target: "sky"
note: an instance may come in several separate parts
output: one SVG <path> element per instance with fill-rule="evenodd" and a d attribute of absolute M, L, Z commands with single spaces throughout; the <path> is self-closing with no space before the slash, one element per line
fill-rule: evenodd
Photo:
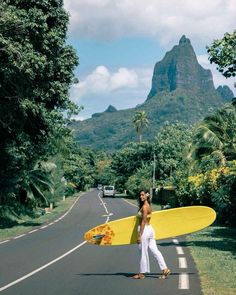
<path fill-rule="evenodd" d="M 145 101 L 151 88 L 151 81 L 155 63 L 161 60 L 167 51 L 171 50 L 173 46 L 177 44 L 183 34 L 190 39 L 200 64 L 207 69 L 211 69 L 215 86 L 228 85 L 236 96 L 236 90 L 233 86 L 235 78 L 227 79 L 216 70 L 216 65 L 209 63 L 206 48 L 216 39 L 222 38 L 225 32 L 232 33 L 236 28 L 236 9 L 235 0 L 200 0 L 196 1 L 190 0 L 118 0 L 64 0 L 64 6 L 70 15 L 70 21 L 68 29 L 68 43 L 74 47 L 79 57 L 79 65 L 74 72 L 80 83 L 71 87 L 70 94 L 71 100 L 84 108 L 75 119 L 82 120 L 89 118 L 93 113 L 102 112 L 110 105 L 116 106 L 117 110 L 131 108 Z"/>

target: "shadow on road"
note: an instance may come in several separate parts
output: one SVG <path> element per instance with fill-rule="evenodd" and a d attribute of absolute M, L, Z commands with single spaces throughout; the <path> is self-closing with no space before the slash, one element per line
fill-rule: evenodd
<path fill-rule="evenodd" d="M 79 273 L 75 275 L 80 276 L 123 276 L 128 278 L 132 278 L 133 275 L 135 275 L 135 273 L 126 273 L 120 272 L 118 273 L 91 273 L 81 274 Z M 161 273 L 150 273 L 145 275 L 146 278 L 155 278 L 155 279 L 161 275 Z M 178 275 L 182 272 L 171 272 L 170 276 L 180 276 Z M 191 275 L 195 275 L 197 273 L 190 272 L 187 274 Z"/>
<path fill-rule="evenodd" d="M 176 245 L 172 242 L 157 242 L 157 246 L 167 247 L 172 246 L 173 248 L 173 245 Z"/>

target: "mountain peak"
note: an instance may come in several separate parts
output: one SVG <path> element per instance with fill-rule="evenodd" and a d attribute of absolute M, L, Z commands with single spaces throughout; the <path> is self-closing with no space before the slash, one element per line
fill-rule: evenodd
<path fill-rule="evenodd" d="M 186 44 L 190 44 L 191 45 L 190 39 L 186 38 L 186 36 L 184 35 L 180 38 L 179 43 L 179 45 Z"/>
<path fill-rule="evenodd" d="M 224 102 L 231 102 L 232 98 L 233 100 L 234 94 L 230 88 L 226 85 L 222 86 L 218 86 L 218 88 L 216 89 L 219 94 L 222 98 Z"/>
<path fill-rule="evenodd" d="M 210 70 L 206 70 L 198 63 L 196 55 L 189 39 L 184 35 L 180 38 L 178 46 L 176 45 L 168 52 L 166 54 L 162 60 L 156 63 L 153 74 L 152 81 L 152 87 L 148 96 L 148 100 L 149 99 L 157 95 L 161 92 L 170 92 L 174 91 L 178 89 L 183 89 L 187 91 L 200 91 L 198 90 L 207 91 L 215 91 L 212 75 Z"/>
<path fill-rule="evenodd" d="M 112 112 L 116 112 L 117 110 L 113 105 L 109 105 L 107 109 L 104 111 L 110 113 Z"/>
<path fill-rule="evenodd" d="M 99 113 L 96 113 L 92 114 L 92 118 L 99 117 L 105 113 L 110 113 L 117 112 L 117 110 L 113 105 L 109 105 L 107 109 L 103 112 Z"/>

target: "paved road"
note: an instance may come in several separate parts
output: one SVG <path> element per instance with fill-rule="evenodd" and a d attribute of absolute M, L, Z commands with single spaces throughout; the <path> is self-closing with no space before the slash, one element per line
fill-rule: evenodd
<path fill-rule="evenodd" d="M 184 246 L 184 238 L 165 240 L 159 241 L 158 246 L 172 272 L 171 276 L 166 280 L 158 280 L 157 276 L 160 271 L 152 258 L 151 267 L 153 273 L 143 280 L 134 280 L 129 277 L 138 271 L 139 255 L 137 245 L 109 247 L 99 247 L 85 243 L 83 239 L 84 232 L 96 225 L 107 221 L 132 215 L 137 212 L 137 208 L 122 199 L 114 198 L 100 199 L 97 189 L 81 196 L 67 215 L 58 220 L 35 231 L 0 244 L 0 290 L 1 294 L 28 295 L 52 295 L 56 294 L 79 295 L 110 294 L 115 295 L 164 294 L 181 294 L 202 295 L 196 268 L 189 253 L 189 249 Z"/>

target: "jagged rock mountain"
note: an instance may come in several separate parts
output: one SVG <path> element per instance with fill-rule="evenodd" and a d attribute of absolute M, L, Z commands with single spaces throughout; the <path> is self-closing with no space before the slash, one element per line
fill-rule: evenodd
<path fill-rule="evenodd" d="M 225 86 L 218 86 L 218 88 L 216 89 L 218 93 L 219 93 L 223 100 L 223 101 L 228 102 L 228 101 L 233 99 L 234 97 L 234 95 L 232 91 L 228 86 L 224 85 Z"/>
<path fill-rule="evenodd" d="M 163 91 L 171 92 L 177 89 L 190 90 L 198 91 L 199 90 L 215 91 L 212 75 L 211 71 L 205 69 L 198 63 L 196 55 L 192 46 L 189 39 L 183 35 L 180 40 L 178 45 L 174 46 L 172 50 L 166 53 L 166 54 L 162 61 L 156 63 L 154 70 L 152 81 L 152 87 L 150 92 L 147 99 L 149 99 Z"/>
<path fill-rule="evenodd" d="M 117 110 L 114 106 L 110 105 L 109 105 L 109 107 L 104 111 L 110 113 L 118 111 Z"/>
<path fill-rule="evenodd" d="M 105 112 L 101 113 L 94 113 L 92 116 L 92 118 L 96 117 L 100 117 L 102 114 L 107 113 L 112 113 L 117 111 L 117 110 L 114 106 L 110 105 L 109 105 L 107 109 L 106 108 Z"/>
<path fill-rule="evenodd" d="M 172 122 L 179 121 L 189 124 L 193 124 L 204 117 L 209 111 L 221 106 L 226 102 L 231 101 L 233 94 L 231 90 L 226 86 L 215 89 L 213 82 L 211 71 L 203 68 L 198 62 L 193 48 L 189 39 L 182 35 L 178 45 L 174 46 L 164 57 L 161 61 L 157 62 L 154 68 L 151 90 L 143 104 L 127 110 L 116 110 L 113 106 L 109 106 L 105 112 L 93 114 L 92 118 L 72 124 L 71 126 L 74 130 L 77 139 L 81 145 L 98 150 L 112 151 L 120 148 L 125 144 L 129 142 L 138 140 L 132 123 L 132 119 L 136 111 L 143 110 L 147 113 L 150 123 L 148 128 L 143 135 L 143 140 L 153 140 L 159 129 L 166 121 Z"/>

